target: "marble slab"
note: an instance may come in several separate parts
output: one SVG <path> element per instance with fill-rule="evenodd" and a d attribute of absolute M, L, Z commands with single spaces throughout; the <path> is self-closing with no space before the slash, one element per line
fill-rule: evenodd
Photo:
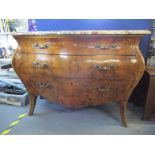
<path fill-rule="evenodd" d="M 20 32 L 4 33 L 6 34 L 10 34 L 14 36 L 21 35 L 143 35 L 152 33 L 148 30 L 71 30 L 69 31 L 45 31 L 29 32 Z"/>

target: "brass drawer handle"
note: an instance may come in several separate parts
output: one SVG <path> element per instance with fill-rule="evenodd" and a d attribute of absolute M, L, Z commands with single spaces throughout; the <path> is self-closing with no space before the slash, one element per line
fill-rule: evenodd
<path fill-rule="evenodd" d="M 88 48 L 101 49 L 107 49 L 105 50 L 110 49 L 119 49 L 120 47 L 114 44 L 110 45 L 98 45 L 92 46 L 88 46 Z"/>
<path fill-rule="evenodd" d="M 33 61 L 35 62 L 32 62 L 32 66 L 36 68 L 48 68 L 48 64 L 46 63 L 40 64 L 42 63 L 37 62 Z"/>
<path fill-rule="evenodd" d="M 105 88 L 97 87 L 97 91 L 100 92 L 105 92 L 110 91 L 111 87 L 111 86 L 107 87 L 103 87 Z"/>
<path fill-rule="evenodd" d="M 32 45 L 34 47 L 32 48 L 41 49 L 47 49 L 48 47 L 48 45 L 46 44 L 36 44 Z"/>
<path fill-rule="evenodd" d="M 50 83 L 37 82 L 36 81 L 36 85 L 41 88 L 47 88 L 51 87 Z"/>
<path fill-rule="evenodd" d="M 115 68 L 115 65 L 113 64 L 111 64 L 107 66 L 102 66 L 98 64 L 95 66 L 95 69 L 100 70 L 110 70 Z"/>

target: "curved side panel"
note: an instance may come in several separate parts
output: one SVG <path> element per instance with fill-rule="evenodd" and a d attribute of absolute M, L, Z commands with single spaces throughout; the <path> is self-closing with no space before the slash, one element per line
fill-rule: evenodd
<path fill-rule="evenodd" d="M 125 97 L 123 103 L 124 101 L 127 102 L 132 92 L 140 80 L 144 73 L 145 69 L 145 62 L 141 52 L 139 48 L 139 46 L 137 46 L 136 48 L 135 46 L 135 51 L 138 64 L 138 73 L 136 77 L 135 78 L 134 82 L 132 83 L 126 96 L 126 99 Z"/>
<path fill-rule="evenodd" d="M 20 73 L 18 69 L 20 66 L 19 65 L 19 61 L 18 63 L 19 59 L 18 58 L 21 52 L 21 50 L 19 46 L 18 46 L 13 55 L 12 60 L 12 66 L 19 78 L 23 83 L 29 94 L 30 96 L 30 94 L 27 84 L 25 83 L 24 76 L 21 74 Z M 24 67 L 23 69 L 25 69 Z"/>

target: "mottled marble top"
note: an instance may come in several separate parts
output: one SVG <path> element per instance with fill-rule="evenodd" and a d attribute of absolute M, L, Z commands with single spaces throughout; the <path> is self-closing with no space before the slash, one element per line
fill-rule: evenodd
<path fill-rule="evenodd" d="M 45 31 L 29 32 L 16 32 L 4 33 L 0 33 L 1 34 L 10 34 L 14 36 L 21 35 L 129 35 L 127 34 L 136 35 L 134 34 L 139 35 L 150 34 L 151 32 L 147 30 L 72 30 L 68 31 Z"/>

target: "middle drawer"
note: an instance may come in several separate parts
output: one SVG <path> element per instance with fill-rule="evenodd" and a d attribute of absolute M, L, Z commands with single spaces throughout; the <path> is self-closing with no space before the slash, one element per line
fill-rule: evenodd
<path fill-rule="evenodd" d="M 52 78 L 84 78 L 105 79 L 123 79 L 132 80 L 134 76 L 135 77 L 136 77 L 138 70 L 138 64 L 137 60 L 135 56 L 127 56 L 109 55 L 105 55 L 85 56 L 81 56 L 63 55 L 59 55 L 37 54 L 33 54 L 19 53 L 16 61 L 18 61 L 18 65 L 20 65 L 18 72 L 22 74 L 27 74 L 37 76 L 42 75 L 46 76 L 50 76 Z"/>

